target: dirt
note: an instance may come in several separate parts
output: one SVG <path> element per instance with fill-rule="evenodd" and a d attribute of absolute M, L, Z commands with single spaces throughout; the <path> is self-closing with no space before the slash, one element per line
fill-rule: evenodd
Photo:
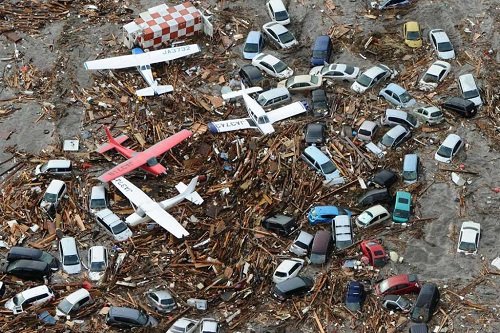
<path fill-rule="evenodd" d="M 390 263 L 380 271 L 379 278 L 399 273 L 417 273 L 422 281 L 438 283 L 444 295 L 440 306 L 450 315 L 445 325 L 449 332 L 499 332 L 498 275 L 487 274 L 485 270 L 498 254 L 498 238 L 500 227 L 498 223 L 500 195 L 492 189 L 500 187 L 499 128 L 487 132 L 478 123 L 484 122 L 491 127 L 498 126 L 498 110 L 496 124 L 480 114 L 475 120 L 450 121 L 441 131 L 417 137 L 423 144 L 413 141 L 407 146 L 420 155 L 423 167 L 421 189 L 429 186 L 424 193 L 416 197 L 415 219 L 434 218 L 429 221 L 412 223 L 406 228 L 388 225 L 376 236 L 383 239 L 387 249 L 395 251 L 404 258 L 402 263 Z M 415 51 L 402 47 L 401 25 L 408 20 L 420 21 L 425 37 L 430 29 L 439 27 L 446 31 L 456 49 L 458 56 L 452 63 L 452 71 L 447 81 L 449 89 L 441 91 L 431 99 L 436 104 L 444 97 L 459 94 L 455 81 L 459 74 L 476 70 L 478 60 L 482 61 L 478 79 L 483 87 L 489 86 L 498 106 L 499 22 L 493 18 L 500 16 L 500 7 L 497 1 L 417 0 L 406 10 L 368 11 L 367 1 L 335 0 L 335 10 L 328 10 L 320 0 L 289 0 L 286 4 L 292 19 L 290 27 L 302 47 L 289 53 L 267 47 L 265 51 L 278 56 L 299 73 L 307 73 L 310 48 L 315 36 L 327 33 L 331 27 L 346 26 L 351 30 L 340 39 L 334 41 L 334 54 L 331 61 L 347 63 L 364 68 L 382 62 L 401 72 L 425 55 L 430 59 L 419 70 L 424 71 L 435 57 L 425 39 L 423 49 Z M 127 5 L 135 14 L 120 14 L 112 20 L 98 19 L 74 11 L 66 18 L 47 23 L 37 34 L 30 35 L 20 31 L 24 41 L 18 43 L 19 59 L 0 62 L 5 77 L 26 64 L 31 65 L 43 79 L 36 81 L 34 88 L 23 86 L 13 90 L 3 80 L 0 86 L 0 110 L 13 108 L 17 111 L 0 117 L 0 133 L 12 133 L 7 140 L 0 140 L 0 163 L 14 156 L 10 147 L 19 152 L 35 155 L 51 151 L 64 139 L 80 138 L 84 130 L 95 136 L 100 126 L 82 124 L 84 105 L 74 99 L 74 93 L 82 89 L 91 91 L 99 77 L 84 70 L 82 62 L 97 57 L 125 54 L 129 51 L 120 45 L 121 26 L 141 11 L 158 3 L 153 1 L 128 1 Z M 248 303 L 254 316 L 235 331 L 242 332 L 319 332 L 310 310 L 301 321 L 295 311 L 289 311 L 292 303 L 277 304 L 266 295 L 252 295 Z M 450 167 L 463 167 L 479 174 L 462 174 L 468 181 L 464 189 L 452 183 L 450 172 L 440 171 L 433 156 L 439 144 L 448 133 L 456 133 L 465 139 L 466 147 Z M 358 321 L 340 311 L 341 304 L 333 304 L 329 319 L 319 318 L 328 332 L 364 332 L 362 321 L 378 316 L 397 318 L 385 312 L 363 314 Z M 249 30 L 258 30 L 269 19 L 263 5 L 255 6 L 251 1 L 231 1 L 216 2 L 218 7 L 250 22 Z M 461 223 L 468 220 L 481 223 L 482 234 L 478 256 L 463 256 L 455 252 Z M 384 37 L 398 45 L 371 54 L 363 46 L 371 35 Z M 230 71 L 247 62 L 241 59 L 241 39 L 227 54 L 226 68 Z M 0 59 L 14 56 L 14 45 L 4 37 L 0 35 Z M 220 317 L 235 310 L 235 304 L 218 302 L 218 306 L 208 314 Z M 333 284 L 324 291 L 343 297 L 345 287 Z M 0 174 L 18 164 L 19 158 L 0 164 Z M 484 310 L 475 310 L 457 297 L 462 295 L 467 301 L 484 306 Z M 438 312 L 429 327 L 439 326 L 445 317 Z M 402 162 L 396 159 L 403 155 L 401 150 L 392 154 L 393 165 L 401 167 Z M 321 270 L 307 267 L 305 274 L 318 278 Z M 122 78 L 139 76 L 133 70 L 118 75 Z M 199 90 L 217 92 L 221 87 L 214 85 Z M 402 61 L 403 55 L 413 55 L 411 61 Z M 372 305 L 377 301 L 371 295 L 366 303 Z M 325 201 L 343 200 L 342 194 Z M 410 93 L 419 94 L 413 86 L 409 86 Z M 375 88 L 368 97 L 375 101 Z M 329 265 L 340 265 L 339 257 Z M 484 282 L 475 286 L 473 282 L 483 278 Z M 346 100 L 356 100 L 358 96 L 350 95 Z M 377 19 L 367 18 L 365 14 L 376 15 Z M 459 205 L 462 193 L 465 205 Z M 127 297 L 125 288 L 118 292 Z M 288 311 L 293 315 L 284 321 Z M 34 90 L 33 95 L 21 91 Z M 328 88 L 333 94 L 336 86 Z M 86 240 L 88 247 L 94 240 Z M 305 221 L 305 216 L 299 216 L 300 221 Z M 160 284 L 169 285 L 165 279 Z M 314 202 L 309 205 L 330 202 Z M 277 253 L 285 249 L 277 247 Z"/>

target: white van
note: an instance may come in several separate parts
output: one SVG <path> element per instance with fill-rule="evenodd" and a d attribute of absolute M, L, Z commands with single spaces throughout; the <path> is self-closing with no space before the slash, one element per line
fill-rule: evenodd
<path fill-rule="evenodd" d="M 88 268 L 89 272 L 88 276 L 91 281 L 98 281 L 102 278 L 105 273 L 108 266 L 108 250 L 103 246 L 94 246 L 89 249 L 88 254 Z"/>
<path fill-rule="evenodd" d="M 458 77 L 460 78 L 458 80 L 460 90 L 463 98 L 471 101 L 477 106 L 481 106 L 483 103 L 480 94 L 479 90 L 472 74 L 465 74 Z"/>
<path fill-rule="evenodd" d="M 27 307 L 37 305 L 43 304 L 55 298 L 54 293 L 51 288 L 45 285 L 32 288 L 26 290 L 22 292 L 17 294 L 12 298 L 8 300 L 5 304 L 5 308 L 9 309 L 15 314 L 23 312 Z"/>
<path fill-rule="evenodd" d="M 90 304 L 92 300 L 89 292 L 85 288 L 81 288 L 67 296 L 63 300 L 59 302 L 58 306 L 56 308 L 56 316 L 66 316 L 76 312 L 84 306 Z"/>
<path fill-rule="evenodd" d="M 60 201 L 65 194 L 67 189 L 64 181 L 58 180 L 52 180 L 47 189 L 40 203 L 40 207 L 47 210 L 52 204 L 56 209 Z"/>
<path fill-rule="evenodd" d="M 59 244 L 60 260 L 63 270 L 68 274 L 76 274 L 80 273 L 81 269 L 81 262 L 76 243 L 75 238 L 71 237 L 64 237 L 60 239 Z"/>
<path fill-rule="evenodd" d="M 257 98 L 257 102 L 265 109 L 286 103 L 291 101 L 291 95 L 286 87 L 280 87 L 278 88 L 274 88 L 266 91 L 259 94 Z"/>
<path fill-rule="evenodd" d="M 94 186 L 92 187 L 89 201 L 89 210 L 92 214 L 100 210 L 108 208 L 108 202 L 107 193 L 106 189 L 104 185 L 97 185 L 99 186 Z"/>
<path fill-rule="evenodd" d="M 53 175 L 67 176 L 72 174 L 72 164 L 70 160 L 49 160 L 48 162 L 41 164 L 37 165 L 34 172 L 36 176 L 48 174 Z"/>

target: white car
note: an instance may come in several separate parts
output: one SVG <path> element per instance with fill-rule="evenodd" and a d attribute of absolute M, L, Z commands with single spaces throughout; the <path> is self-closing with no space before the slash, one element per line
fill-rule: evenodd
<path fill-rule="evenodd" d="M 359 74 L 360 70 L 359 67 L 356 67 L 344 64 L 329 64 L 331 65 L 317 66 L 312 68 L 309 73 L 311 75 L 321 75 L 325 79 L 348 81 L 353 82 Z"/>
<path fill-rule="evenodd" d="M 266 7 L 269 15 L 272 20 L 283 25 L 286 25 L 290 23 L 290 18 L 285 6 L 281 0 L 268 0 L 266 3 Z"/>
<path fill-rule="evenodd" d="M 432 29 L 429 33 L 429 39 L 432 46 L 435 50 L 439 59 L 447 60 L 455 58 L 455 52 L 453 46 L 450 41 L 445 31 L 441 29 Z"/>
<path fill-rule="evenodd" d="M 445 163 L 451 163 L 453 158 L 460 150 L 464 146 L 464 142 L 458 135 L 454 134 L 449 134 L 445 139 L 438 149 L 435 154 L 435 160 Z"/>
<path fill-rule="evenodd" d="M 252 65 L 260 69 L 270 75 L 270 76 L 282 79 L 285 79 L 293 75 L 294 71 L 283 62 L 279 59 L 271 55 L 263 53 L 259 53 L 252 60 Z"/>
<path fill-rule="evenodd" d="M 289 259 L 285 260 L 278 266 L 273 275 L 273 282 L 276 283 L 282 282 L 291 278 L 297 276 L 304 264 L 304 259 L 292 258 L 294 259 Z"/>
<path fill-rule="evenodd" d="M 310 234 L 305 231 L 301 231 L 295 240 L 290 247 L 289 250 L 291 252 L 298 256 L 306 256 L 311 246 L 314 236 Z"/>
<path fill-rule="evenodd" d="M 356 225 L 361 228 L 366 228 L 382 222 L 389 219 L 391 216 L 387 209 L 381 205 L 375 205 L 362 212 L 360 215 L 358 215 L 355 221 Z"/>
<path fill-rule="evenodd" d="M 62 199 L 66 193 L 67 187 L 64 181 L 53 179 L 50 183 L 40 203 L 40 207 L 48 212 L 51 206 L 56 209 Z"/>
<path fill-rule="evenodd" d="M 438 124 L 442 122 L 444 118 L 442 111 L 438 107 L 434 106 L 419 106 L 421 107 L 416 107 L 409 110 L 408 112 L 418 119 L 419 123 L 424 123 L 430 125 Z"/>
<path fill-rule="evenodd" d="M 83 307 L 90 304 L 92 301 L 90 294 L 85 288 L 81 288 L 67 296 L 60 302 L 56 308 L 56 316 L 66 316 L 76 312 Z"/>
<path fill-rule="evenodd" d="M 71 237 L 62 237 L 59 242 L 59 248 L 60 260 L 63 271 L 69 274 L 79 274 L 81 270 L 81 260 L 78 251 L 75 238 Z"/>
<path fill-rule="evenodd" d="M 88 261 L 89 279 L 92 281 L 99 281 L 103 276 L 108 266 L 108 250 L 103 246 L 94 246 L 89 249 L 88 254 Z"/>
<path fill-rule="evenodd" d="M 191 319 L 184 317 L 182 317 L 174 322 L 174 323 L 167 331 L 167 333 L 194 333 L 197 328 L 199 327 L 200 321 Z"/>
<path fill-rule="evenodd" d="M 433 63 L 425 73 L 420 80 L 418 88 L 424 91 L 432 91 L 437 87 L 439 83 L 443 81 L 450 71 L 451 65 L 447 62 L 442 61 L 438 60 Z"/>
<path fill-rule="evenodd" d="M 262 26 L 263 32 L 268 36 L 272 43 L 276 45 L 281 48 L 290 48 L 298 44 L 298 42 L 295 38 L 293 34 L 284 26 L 278 23 L 274 22 L 268 22 Z"/>
<path fill-rule="evenodd" d="M 391 69 L 385 65 L 380 64 L 370 68 L 361 74 L 351 86 L 352 90 L 358 93 L 362 93 L 373 86 L 382 81 L 389 78 L 393 73 Z"/>
<path fill-rule="evenodd" d="M 5 304 L 5 308 L 12 311 L 16 314 L 23 312 L 25 307 L 43 304 L 52 300 L 56 298 L 51 288 L 45 285 L 41 285 L 36 287 L 25 290 L 22 292 L 17 294 L 12 298 L 8 300 Z"/>
<path fill-rule="evenodd" d="M 480 234 L 480 224 L 472 221 L 464 221 L 461 227 L 458 245 L 457 252 L 467 254 L 476 254 L 479 246 Z"/>
<path fill-rule="evenodd" d="M 277 87 L 284 87 L 293 92 L 296 91 L 305 91 L 318 89 L 322 84 L 322 77 L 317 75 L 297 75 L 289 78 L 285 80 L 278 82 Z"/>
<path fill-rule="evenodd" d="M 463 98 L 468 100 L 472 102 L 477 106 L 481 106 L 483 103 L 480 95 L 479 90 L 472 74 L 464 74 L 459 77 L 458 81 L 460 90 Z"/>
<path fill-rule="evenodd" d="M 95 213 L 94 216 L 98 224 L 100 224 L 109 234 L 113 236 L 116 241 L 125 241 L 133 236 L 132 232 L 124 222 L 115 214 L 111 210 L 106 208 Z"/>

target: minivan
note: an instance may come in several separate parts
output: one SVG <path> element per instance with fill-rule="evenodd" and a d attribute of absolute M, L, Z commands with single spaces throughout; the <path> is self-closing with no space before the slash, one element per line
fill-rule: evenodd
<path fill-rule="evenodd" d="M 266 7 L 269 15 L 272 20 L 283 25 L 286 25 L 290 23 L 290 18 L 285 6 L 281 0 L 268 0 L 266 3 Z"/>
<path fill-rule="evenodd" d="M 290 234 L 296 230 L 297 226 L 295 218 L 289 216 L 278 214 L 266 217 L 261 223 L 263 227 L 269 230 L 281 235 L 286 236 Z"/>
<path fill-rule="evenodd" d="M 331 239 L 331 233 L 325 230 L 318 230 L 315 235 L 312 246 L 310 258 L 310 264 L 322 264 L 326 263 L 328 253 L 330 249 Z"/>
<path fill-rule="evenodd" d="M 286 87 L 278 87 L 265 91 L 258 95 L 257 102 L 265 109 L 283 104 L 291 101 L 291 95 Z"/>
<path fill-rule="evenodd" d="M 393 222 L 400 223 L 408 223 L 411 212 L 411 203 L 412 199 L 410 193 L 405 191 L 397 191 L 396 196 L 394 209 L 392 217 Z"/>
<path fill-rule="evenodd" d="M 91 281 L 98 281 L 102 278 L 105 273 L 108 266 L 108 250 L 103 246 L 92 246 L 88 251 L 88 268 L 89 272 L 88 276 Z"/>
<path fill-rule="evenodd" d="M 478 107 L 482 105 L 482 101 L 479 90 L 472 74 L 465 74 L 458 77 L 460 78 L 458 80 L 460 90 L 463 98 L 472 102 Z"/>
<path fill-rule="evenodd" d="M 54 179 L 50 183 L 40 203 L 40 207 L 48 212 L 50 206 L 57 208 L 60 201 L 66 192 L 66 185 L 63 181 Z"/>
<path fill-rule="evenodd" d="M 477 106 L 472 101 L 459 97 L 450 97 L 442 104 L 442 108 L 457 112 L 460 115 L 467 118 L 471 118 L 477 114 Z"/>
<path fill-rule="evenodd" d="M 8 262 L 5 261 L 0 264 L 0 269 L 3 273 L 16 276 L 23 279 L 32 280 L 42 280 L 45 278 L 50 278 L 52 272 L 50 268 L 47 263 L 42 261 L 21 259 L 16 261 Z"/>
<path fill-rule="evenodd" d="M 433 283 L 427 283 L 423 285 L 420 291 L 416 301 L 410 313 L 410 319 L 414 322 L 421 323 L 425 323 L 429 322 L 439 302 L 440 298 L 440 294 L 437 285 Z"/>
<path fill-rule="evenodd" d="M 106 189 L 104 185 L 97 185 L 99 186 L 94 186 L 92 187 L 89 201 L 89 209 L 91 213 L 95 213 L 97 211 L 104 209 L 108 207 L 108 200 L 107 193 Z"/>
<path fill-rule="evenodd" d="M 387 203 L 391 201 L 391 197 L 389 193 L 387 188 L 383 188 L 379 189 L 373 189 L 366 192 L 362 195 L 360 197 L 358 201 L 358 205 L 362 206 L 366 206 L 373 205 L 377 203 Z"/>
<path fill-rule="evenodd" d="M 249 60 L 250 60 L 258 54 L 261 53 L 264 46 L 264 39 L 262 33 L 259 31 L 249 31 L 248 35 L 244 44 L 243 51 L 243 58 Z"/>
<path fill-rule="evenodd" d="M 71 237 L 64 237 L 60 239 L 59 243 L 60 261 L 62 265 L 62 269 L 68 274 L 76 274 L 80 273 L 81 269 L 81 262 L 76 243 L 75 238 Z"/>
<path fill-rule="evenodd" d="M 111 306 L 106 316 L 105 321 L 107 325 L 119 328 L 148 327 L 155 327 L 158 325 L 158 321 L 144 311 L 126 307 Z"/>
<path fill-rule="evenodd" d="M 405 126 L 407 128 L 411 129 L 417 127 L 418 123 L 416 119 L 413 115 L 401 110 L 393 109 L 386 109 L 385 114 L 381 118 L 381 123 L 384 125 L 394 126 L 399 125 Z"/>
<path fill-rule="evenodd" d="M 49 287 L 45 285 L 41 285 L 36 287 L 25 290 L 20 293 L 16 294 L 13 298 L 9 299 L 5 304 L 5 308 L 9 309 L 15 314 L 21 313 L 28 307 L 34 305 L 38 305 L 43 304 L 55 298 L 53 290 Z"/>
<path fill-rule="evenodd" d="M 90 304 L 92 300 L 90 293 L 85 289 L 81 288 L 67 296 L 61 301 L 59 303 L 56 308 L 56 316 L 66 316 L 79 310 L 83 307 Z"/>
<path fill-rule="evenodd" d="M 41 250 L 32 248 L 24 247 L 12 247 L 7 254 L 7 258 L 6 259 L 10 262 L 21 259 L 41 261 L 47 263 L 52 271 L 57 271 L 59 268 L 59 264 L 57 258 L 46 252 Z"/>
<path fill-rule="evenodd" d="M 333 238 L 335 245 L 336 250 L 342 250 L 352 245 L 353 243 L 353 239 L 352 226 L 350 216 L 346 215 L 340 215 L 335 217 L 332 223 L 332 230 Z"/>
<path fill-rule="evenodd" d="M 404 158 L 403 164 L 403 168 L 402 177 L 405 184 L 412 184 L 418 181 L 419 165 L 420 165 L 419 160 L 419 158 L 417 154 L 406 154 Z"/>
<path fill-rule="evenodd" d="M 46 174 L 54 175 L 65 176 L 71 175 L 72 171 L 72 165 L 71 161 L 67 160 L 49 160 L 48 162 L 41 164 L 37 165 L 34 172 L 35 176 Z"/>
<path fill-rule="evenodd" d="M 308 146 L 301 155 L 301 158 L 318 172 L 320 172 L 330 184 L 340 184 L 344 182 L 344 178 L 340 176 L 340 172 L 332 161 L 318 148 L 314 146 Z"/>
<path fill-rule="evenodd" d="M 310 62 L 311 67 L 325 65 L 323 64 L 328 64 L 331 56 L 332 50 L 332 43 L 330 37 L 327 35 L 322 35 L 317 37 L 313 45 L 312 52 L 312 56 Z"/>
<path fill-rule="evenodd" d="M 292 278 L 276 284 L 273 289 L 272 294 L 274 297 L 280 301 L 283 301 L 294 296 L 298 296 L 303 295 L 310 291 L 314 284 L 313 280 L 307 277 L 296 276 Z"/>

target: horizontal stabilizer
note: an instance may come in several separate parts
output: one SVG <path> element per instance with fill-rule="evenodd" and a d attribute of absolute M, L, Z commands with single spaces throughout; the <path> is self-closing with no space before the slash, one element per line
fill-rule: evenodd
<path fill-rule="evenodd" d="M 185 199 L 186 199 L 197 205 L 201 205 L 204 201 L 202 197 L 195 191 L 194 192 L 192 188 L 189 195 L 188 193 L 185 197 Z M 188 189 L 188 186 L 182 182 L 179 182 L 175 187 L 181 194 Z"/>
<path fill-rule="evenodd" d="M 139 96 L 153 96 L 155 95 L 155 91 L 153 87 L 148 87 L 136 91 L 136 95 Z"/>
<path fill-rule="evenodd" d="M 166 93 L 171 92 L 174 90 L 172 85 L 158 85 L 160 86 L 156 86 L 155 89 L 156 94 L 158 95 Z"/>

